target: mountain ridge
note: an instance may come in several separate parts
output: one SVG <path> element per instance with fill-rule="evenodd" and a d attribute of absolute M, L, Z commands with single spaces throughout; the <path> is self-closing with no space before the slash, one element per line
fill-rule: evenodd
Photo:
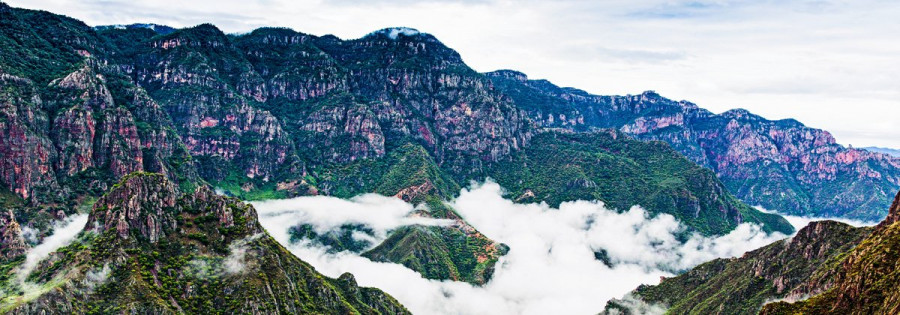
<path fill-rule="evenodd" d="M 289 197 L 304 194 L 331 193 L 336 184 L 321 176 L 361 160 L 381 160 L 390 152 L 410 143 L 422 146 L 442 169 L 457 182 L 480 179 L 500 162 L 529 144 L 529 139 L 539 130 L 511 98 L 496 91 L 491 80 L 467 67 L 458 54 L 432 36 L 399 34 L 395 39 L 381 33 L 353 40 L 313 36 L 282 28 L 262 28 L 243 35 L 227 35 L 208 23 L 160 35 L 143 28 L 95 30 L 72 20 L 74 38 L 100 38 L 74 53 L 90 55 L 90 72 L 74 76 L 92 84 L 78 84 L 88 90 L 80 99 L 87 107 L 48 127 L 52 130 L 91 130 L 82 125 L 97 124 L 95 109 L 116 109 L 125 135 L 137 135 L 115 144 L 110 152 L 104 144 L 89 152 L 88 145 L 55 140 L 56 151 L 73 150 L 97 157 L 99 162 L 61 169 L 64 184 L 60 189 L 84 186 L 66 177 L 81 177 L 88 170 L 98 192 L 127 172 L 145 170 L 167 172 L 187 190 L 206 182 L 231 194 L 250 199 Z M 74 98 L 63 92 L 43 97 L 54 103 L 68 106 Z M 154 107 L 153 119 L 128 119 L 123 103 L 133 117 L 143 117 L 143 107 Z M 341 185 L 364 182 L 361 174 L 350 174 Z M 73 163 L 53 162 L 68 155 L 48 156 L 45 163 L 69 166 Z M 147 95 L 146 101 L 133 102 L 127 94 Z M 701 212 L 717 213 L 719 209 L 701 205 Z M 74 140 L 94 143 L 89 133 Z M 26 184 L 35 187 L 48 187 L 35 179 Z M 732 216 L 728 227 L 744 220 L 739 216 Z M 363 186 L 361 192 L 372 192 L 377 186 Z M 160 144 L 156 135 L 172 135 Z M 45 39 L 40 33 L 23 39 Z M 157 146 L 168 149 L 154 157 Z M 103 80 L 90 79 L 94 74 L 102 76 Z M 75 161 L 85 160 L 74 154 Z"/>
<path fill-rule="evenodd" d="M 545 80 L 530 80 L 524 73 L 508 70 L 485 73 L 493 79 L 498 89 L 509 95 L 541 126 L 574 130 L 592 130 L 598 128 L 615 128 L 641 140 L 663 140 L 696 163 L 712 169 L 733 193 L 746 203 L 793 215 L 828 217 L 842 217 L 872 221 L 882 220 L 894 192 L 900 185 L 900 159 L 886 155 L 840 146 L 827 131 L 807 127 L 795 119 L 767 120 L 744 109 L 733 109 L 717 115 L 690 102 L 667 99 L 650 90 L 637 95 L 615 96 L 594 95 L 574 88 L 561 88 Z"/>

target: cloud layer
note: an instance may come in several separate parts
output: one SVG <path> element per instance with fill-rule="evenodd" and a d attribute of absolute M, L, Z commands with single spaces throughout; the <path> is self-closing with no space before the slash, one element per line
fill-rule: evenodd
<path fill-rule="evenodd" d="M 644 210 L 638 207 L 619 213 L 606 209 L 602 203 L 582 201 L 564 203 L 557 209 L 541 204 L 516 204 L 503 197 L 502 187 L 490 181 L 462 191 L 459 197 L 450 203 L 467 221 L 487 236 L 510 246 L 510 252 L 499 261 L 491 281 L 483 287 L 475 287 L 465 283 L 428 280 L 401 265 L 373 262 L 349 252 L 328 253 L 326 249 L 307 242 L 287 244 L 289 226 L 304 223 L 316 224 L 316 216 L 306 212 L 327 211 L 335 217 L 352 218 L 339 212 L 365 213 L 369 216 L 385 215 L 394 218 L 395 227 L 401 225 L 399 212 L 411 211 L 413 207 L 371 195 L 367 197 L 381 202 L 364 204 L 357 201 L 350 207 L 333 207 L 333 199 L 326 197 L 307 197 L 278 201 L 278 207 L 271 207 L 274 202 L 256 203 L 261 222 L 268 231 L 297 255 L 327 275 L 335 277 L 344 272 L 353 272 L 361 285 L 381 288 L 395 297 L 415 313 L 492 314 L 593 314 L 603 309 L 608 298 L 619 298 L 640 284 L 656 284 L 660 278 L 716 257 L 734 256 L 785 237 L 781 234 L 767 235 L 756 226 L 744 225 L 727 235 L 715 239 L 692 235 L 683 245 L 675 237 L 685 229 L 671 216 L 665 214 L 650 219 Z M 613 266 L 609 267 L 594 256 L 599 250 L 605 250 Z M 340 223 L 329 219 L 323 225 L 339 227 Z"/>
<path fill-rule="evenodd" d="M 783 214 L 776 211 L 766 209 L 760 206 L 755 206 L 753 207 L 762 212 L 777 214 L 783 217 L 797 230 L 799 230 L 806 226 L 811 222 L 828 220 L 840 222 L 856 227 L 871 226 L 877 225 L 880 222 L 870 222 L 841 218 L 813 217 L 807 217 Z"/>
<path fill-rule="evenodd" d="M 182 27 L 211 22 L 230 32 L 246 32 L 261 26 L 282 26 L 317 35 L 335 34 L 343 38 L 357 38 L 381 27 L 406 26 L 433 34 L 460 53 L 478 72 L 510 67 L 562 85 L 582 88 L 597 94 L 633 94 L 652 89 L 675 99 L 686 99 L 717 112 L 742 107 L 772 119 L 795 118 L 811 126 L 832 131 L 840 143 L 867 146 L 900 147 L 900 125 L 881 117 L 900 117 L 900 88 L 900 63 L 894 61 L 900 52 L 900 42 L 895 39 L 900 30 L 900 2 L 879 0 L 800 0 L 778 1 L 716 0 L 509 1 L 505 0 L 420 1 L 218 0 L 140 2 L 119 0 L 7 0 L 11 5 L 48 10 L 82 19 L 91 25 L 150 22 Z"/>
<path fill-rule="evenodd" d="M 452 221 L 428 218 L 409 216 L 415 210 L 413 206 L 397 198 L 383 196 L 376 194 L 366 194 L 347 199 L 326 196 L 306 197 L 300 197 L 292 199 L 261 201 L 252 203 L 260 212 L 260 220 L 265 221 L 266 228 L 271 231 L 276 231 L 280 233 L 271 233 L 280 243 L 288 243 L 289 237 L 286 233 L 288 228 L 295 226 L 300 222 L 309 223 L 317 234 L 321 234 L 338 229 L 344 224 L 359 224 L 364 225 L 372 229 L 374 236 L 361 233 L 358 237 L 375 245 L 386 239 L 388 231 L 402 226 L 415 224 L 424 225 L 450 225 Z"/>

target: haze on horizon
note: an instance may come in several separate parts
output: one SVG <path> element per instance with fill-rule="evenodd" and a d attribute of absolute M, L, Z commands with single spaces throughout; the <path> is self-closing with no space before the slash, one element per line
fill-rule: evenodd
<path fill-rule="evenodd" d="M 120 0 L 6 0 L 12 6 L 45 10 L 78 18 L 91 25 L 153 23 L 183 27 L 209 22 L 230 33 L 241 33 L 265 26 L 289 27 L 313 35 L 333 34 L 343 38 L 358 38 L 374 30 L 394 26 L 406 26 L 430 33 L 461 54 L 465 61 L 478 72 L 509 68 L 564 86 L 571 86 L 597 94 L 635 94 L 652 89 L 669 98 L 688 100 L 717 113 L 734 108 L 744 108 L 769 119 L 794 118 L 812 127 L 828 130 L 844 145 L 900 148 L 900 63 L 896 59 L 900 52 L 900 18 L 900 2 L 879 0 L 846 1 L 834 0 L 754 1 L 745 0 L 527 1 L 484 0 L 433 1 L 339 0 L 180 1 L 168 0 L 142 3 Z"/>

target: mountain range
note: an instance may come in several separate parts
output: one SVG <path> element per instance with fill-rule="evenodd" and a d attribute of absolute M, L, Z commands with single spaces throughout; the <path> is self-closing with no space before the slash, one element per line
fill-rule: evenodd
<path fill-rule="evenodd" d="M 793 227 L 779 215 L 759 211 L 750 205 L 796 215 L 881 220 L 900 181 L 900 158 L 841 146 L 827 132 L 806 127 L 795 120 L 770 121 L 740 109 L 716 115 L 686 101 L 671 101 L 653 92 L 624 96 L 599 96 L 537 80 L 511 70 L 480 73 L 466 66 L 459 54 L 431 35 L 406 28 L 382 29 L 355 40 L 305 34 L 283 28 L 261 28 L 246 34 L 228 35 L 209 23 L 181 29 L 149 24 L 91 27 L 75 19 L 43 11 L 19 9 L 0 3 L 0 208 L 0 251 L 5 272 L 6 310 L 28 313 L 54 309 L 75 312 L 204 312 L 219 306 L 265 312 L 403 313 L 405 309 L 381 291 L 356 287 L 352 274 L 333 279 L 322 276 L 274 242 L 257 224 L 253 209 L 239 202 L 320 194 L 345 198 L 372 192 L 396 197 L 420 206 L 416 215 L 451 220 L 448 226 L 412 226 L 396 229 L 382 244 L 357 244 L 349 236 L 366 228 L 349 226 L 336 233 L 319 234 L 302 225 L 292 228 L 291 237 L 324 243 L 336 251 L 355 251 L 372 260 L 399 263 L 431 279 L 487 284 L 500 257 L 511 249 L 476 230 L 443 201 L 453 198 L 470 181 L 496 180 L 516 202 L 545 202 L 555 206 L 570 200 L 598 200 L 618 211 L 640 204 L 652 215 L 670 214 L 688 227 L 684 234 L 724 235 L 742 223 L 756 223 L 768 232 L 794 233 Z M 9 279 L 34 241 L 25 241 L 23 229 L 37 231 L 37 240 L 51 233 L 53 221 L 76 213 L 91 214 L 84 235 L 43 262 L 43 268 L 26 276 L 46 289 L 34 295 Z M 257 260 L 240 263 L 251 268 L 250 274 L 221 271 L 234 253 L 232 245 L 253 248 Z M 95 287 L 86 283 L 99 272 L 128 282 Z M 194 291 L 197 286 L 234 293 L 240 299 L 223 301 L 211 291 Z M 185 277 L 199 268 L 214 275 L 209 278 Z"/>
<path fill-rule="evenodd" d="M 637 139 L 664 141 L 696 163 L 713 170 L 730 191 L 747 204 L 794 215 L 818 217 L 842 217 L 876 222 L 882 219 L 894 193 L 900 186 L 900 159 L 894 156 L 868 150 L 848 148 L 836 143 L 834 137 L 826 131 L 807 127 L 793 119 L 772 121 L 738 108 L 717 115 L 687 101 L 676 101 L 665 98 L 652 91 L 626 96 L 601 96 L 570 88 L 560 88 L 545 80 L 529 80 L 526 75 L 514 71 L 502 70 L 487 74 L 501 91 L 508 95 L 541 126 L 573 130 L 589 130 L 597 128 L 616 128 Z"/>

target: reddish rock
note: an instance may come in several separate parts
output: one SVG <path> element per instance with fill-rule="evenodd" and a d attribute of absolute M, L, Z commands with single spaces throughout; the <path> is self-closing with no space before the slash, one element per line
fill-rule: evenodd
<path fill-rule="evenodd" d="M 55 177 L 53 161 L 57 156 L 52 143 L 48 137 L 48 121 L 46 115 L 40 108 L 42 103 L 30 80 L 4 74 L 0 74 L 0 181 L 22 198 L 29 199 L 35 196 L 35 191 L 49 191 L 58 187 Z"/>
<path fill-rule="evenodd" d="M 20 225 L 16 220 L 15 216 L 11 210 L 7 210 L 5 211 L 0 211 L 0 258 L 7 259 L 15 257 L 24 254 L 27 248 Z"/>

